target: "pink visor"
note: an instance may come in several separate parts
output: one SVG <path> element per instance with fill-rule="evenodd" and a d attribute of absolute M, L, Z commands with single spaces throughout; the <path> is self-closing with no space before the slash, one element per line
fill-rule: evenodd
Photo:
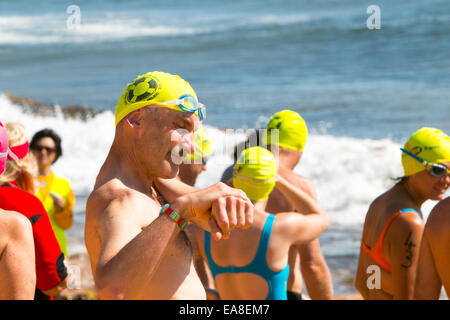
<path fill-rule="evenodd" d="M 0 174 L 2 174 L 5 168 L 9 149 L 8 146 L 8 138 L 6 130 L 1 122 L 0 123 Z"/>
<path fill-rule="evenodd" d="M 29 143 L 27 140 L 26 142 L 20 145 L 10 147 L 9 149 L 8 158 L 10 160 L 16 160 L 24 158 L 28 153 L 29 151 Z"/>

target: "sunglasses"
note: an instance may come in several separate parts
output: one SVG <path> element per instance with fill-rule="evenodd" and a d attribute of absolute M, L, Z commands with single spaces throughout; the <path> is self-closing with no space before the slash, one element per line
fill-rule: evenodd
<path fill-rule="evenodd" d="M 57 149 L 44 146 L 42 146 L 36 145 L 38 146 L 34 146 L 30 149 L 40 152 L 42 152 L 42 150 L 46 150 L 47 153 L 52 153 L 56 151 L 56 150 Z"/>
<path fill-rule="evenodd" d="M 402 152 L 410 156 L 424 165 L 424 166 L 428 171 L 431 175 L 437 178 L 440 178 L 446 175 L 450 175 L 450 169 L 449 169 L 443 165 L 435 163 L 431 163 L 424 160 L 420 158 L 408 151 L 402 148 L 400 148 Z"/>

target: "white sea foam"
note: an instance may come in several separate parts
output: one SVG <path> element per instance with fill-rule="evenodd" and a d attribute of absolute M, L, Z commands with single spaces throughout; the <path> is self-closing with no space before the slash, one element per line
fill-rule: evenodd
<path fill-rule="evenodd" d="M 252 18 L 246 19 L 242 22 L 246 24 L 259 25 L 288 25 L 301 23 L 309 21 L 313 18 L 309 15 L 303 14 L 296 14 L 294 15 L 290 15 L 281 17 L 277 15 L 264 15 Z"/>
<path fill-rule="evenodd" d="M 13 16 L 0 17 L 0 44 L 38 44 L 61 43 L 86 43 L 108 41 L 116 41 L 134 37 L 153 36 L 167 36 L 193 34 L 204 32 L 204 30 L 185 27 L 180 27 L 168 25 L 155 25 L 139 19 L 129 20 L 125 19 L 105 18 L 98 19 L 82 20 L 79 28 L 72 29 L 68 29 L 66 23 L 66 17 L 60 16 L 25 16 L 21 17 Z"/>
<path fill-rule="evenodd" d="M 61 136 L 62 140 L 63 156 L 54 164 L 54 170 L 64 176 L 68 177 L 71 181 L 75 192 L 79 194 L 85 194 L 89 193 L 93 186 L 99 169 L 105 158 L 113 139 L 114 131 L 114 116 L 112 112 L 104 112 L 85 122 L 79 119 L 64 119 L 62 113 L 55 117 L 34 116 L 23 112 L 21 108 L 15 105 L 8 100 L 5 95 L 0 95 L 0 118 L 2 122 L 18 122 L 25 126 L 30 139 L 34 133 L 44 128 L 52 128 Z"/>
<path fill-rule="evenodd" d="M 31 16 L 0 16 L 0 44 L 38 44 L 61 43 L 86 43 L 108 41 L 119 41 L 127 38 L 142 37 L 151 37 L 205 34 L 225 31 L 244 27 L 294 24 L 308 21 L 309 17 L 305 15 L 291 15 L 287 16 L 265 15 L 255 17 L 229 18 L 222 21 L 220 17 L 207 20 L 200 18 L 198 24 L 193 23 L 189 25 L 177 23 L 177 18 L 166 19 L 162 16 L 157 19 L 153 16 L 149 17 L 130 16 L 118 13 L 107 13 L 94 17 L 85 17 L 82 12 L 79 28 L 68 29 L 66 23 L 69 15 L 59 14 L 50 14 Z M 214 19 L 220 19 L 220 24 Z"/>
<path fill-rule="evenodd" d="M 329 215 L 332 227 L 342 227 L 361 228 L 369 203 L 395 183 L 390 179 L 403 175 L 400 160 L 400 144 L 387 139 L 377 140 L 342 137 L 310 133 L 301 162 L 295 169 L 296 172 L 310 178 L 315 186 L 320 204 Z M 86 121 L 75 119 L 64 119 L 62 113 L 56 117 L 33 116 L 22 112 L 20 108 L 9 101 L 4 95 L 0 95 L 0 120 L 4 122 L 20 122 L 25 126 L 30 136 L 39 130 L 46 127 L 52 128 L 61 135 L 64 155 L 53 167 L 56 172 L 70 179 L 76 194 L 86 196 L 92 189 L 99 169 L 105 159 L 114 135 L 114 116 L 112 112 L 106 111 Z M 213 154 L 208 163 L 208 170 L 200 175 L 196 186 L 202 188 L 219 182 L 224 169 L 233 163 L 232 154 L 234 145 L 244 140 L 246 136 L 240 131 L 232 133 L 205 124 L 205 129 L 211 140 Z M 426 218 L 436 202 L 429 201 L 422 207 Z"/>

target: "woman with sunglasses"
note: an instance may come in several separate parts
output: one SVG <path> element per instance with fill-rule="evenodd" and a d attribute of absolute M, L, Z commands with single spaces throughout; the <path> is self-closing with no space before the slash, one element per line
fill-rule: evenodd
<path fill-rule="evenodd" d="M 397 184 L 374 200 L 370 206 L 366 216 L 362 236 L 362 240 L 355 285 L 364 299 L 412 299 L 414 295 L 414 285 L 419 251 L 424 225 L 421 209 L 422 204 L 427 200 L 441 200 L 450 184 L 449 172 L 450 164 L 450 137 L 438 129 L 425 127 L 415 132 L 401 150 L 404 175 Z"/>
<path fill-rule="evenodd" d="M 70 186 L 70 182 L 66 179 L 57 175 L 53 172 L 51 167 L 59 158 L 62 154 L 61 139 L 52 129 L 43 129 L 34 135 L 30 143 L 30 148 L 38 163 L 38 187 L 36 195 L 42 202 L 50 219 L 52 226 L 61 248 L 65 256 L 68 257 L 67 248 L 67 241 L 64 231 L 71 227 L 73 222 L 72 214 L 75 198 Z"/>

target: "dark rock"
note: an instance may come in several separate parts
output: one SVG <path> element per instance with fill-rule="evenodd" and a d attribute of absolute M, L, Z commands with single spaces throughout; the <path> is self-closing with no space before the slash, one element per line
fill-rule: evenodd
<path fill-rule="evenodd" d="M 47 105 L 41 102 L 35 100 L 31 98 L 27 98 L 17 97 L 10 93 L 5 94 L 9 100 L 15 104 L 21 107 L 24 112 L 33 114 L 34 115 L 47 116 L 54 117 L 62 113 L 65 119 L 67 118 L 80 119 L 84 121 L 95 116 L 103 111 L 87 106 L 75 105 L 71 105 L 63 107 L 60 107 L 56 105 Z"/>

